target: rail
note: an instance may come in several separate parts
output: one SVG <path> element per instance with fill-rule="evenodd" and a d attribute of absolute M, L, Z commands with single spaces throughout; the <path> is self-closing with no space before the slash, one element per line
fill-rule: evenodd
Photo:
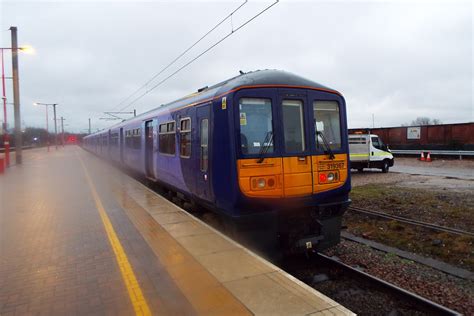
<path fill-rule="evenodd" d="M 367 273 L 359 270 L 348 265 L 334 258 L 318 253 L 317 256 L 318 259 L 324 261 L 329 265 L 336 266 L 356 277 L 360 278 L 369 283 L 371 283 L 387 290 L 397 295 L 401 300 L 412 302 L 415 306 L 420 307 L 429 314 L 442 315 L 462 315 L 455 311 L 407 290 L 388 282 Z"/>
<path fill-rule="evenodd" d="M 435 230 L 456 234 L 460 235 L 464 235 L 474 237 L 474 232 L 466 231 L 454 228 L 443 226 L 438 225 L 415 220 L 386 213 L 374 211 L 362 208 L 350 206 L 352 207 L 348 207 L 349 211 L 353 211 L 361 213 L 368 215 L 379 217 L 387 219 L 390 219 L 409 224 L 423 227 Z"/>
<path fill-rule="evenodd" d="M 456 150 L 428 150 L 424 149 L 416 150 L 396 150 L 397 149 L 390 151 L 394 154 L 409 155 L 420 155 L 422 151 L 424 153 L 428 152 L 432 155 L 451 156 L 459 156 L 459 159 L 462 160 L 462 156 L 474 156 L 474 151 Z"/>

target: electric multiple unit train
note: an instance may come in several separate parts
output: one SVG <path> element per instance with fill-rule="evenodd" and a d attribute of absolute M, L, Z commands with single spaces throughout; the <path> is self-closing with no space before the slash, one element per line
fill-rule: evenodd
<path fill-rule="evenodd" d="M 198 92 L 150 111 L 84 138 L 83 145 L 85 149 L 112 161 L 145 177 L 193 204 L 220 214 L 222 219 L 247 236 L 292 252 L 309 249 L 319 251 L 339 243 L 342 217 L 349 203 L 350 180 L 346 109 L 344 98 L 339 92 L 290 73 L 276 70 L 264 70 L 245 73 L 210 87 L 201 88 Z"/>

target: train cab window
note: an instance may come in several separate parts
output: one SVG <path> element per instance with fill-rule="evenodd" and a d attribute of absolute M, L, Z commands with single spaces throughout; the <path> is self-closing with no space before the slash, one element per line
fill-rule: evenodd
<path fill-rule="evenodd" d="M 204 172 L 208 170 L 208 144 L 209 132 L 208 119 L 203 119 L 201 120 L 200 129 L 200 167 L 201 171 L 205 171 Z"/>
<path fill-rule="evenodd" d="M 304 126 L 303 119 L 303 102 L 298 100 L 283 100 L 282 105 L 282 113 L 284 133 L 285 147 L 286 152 L 301 152 L 305 150 Z"/>
<path fill-rule="evenodd" d="M 176 140 L 175 133 L 175 122 L 173 121 L 174 122 L 170 122 L 164 123 L 159 125 L 159 140 L 158 138 L 159 144 L 159 152 L 163 154 L 174 155 L 175 155 Z"/>
<path fill-rule="evenodd" d="M 189 118 L 184 118 L 180 120 L 180 157 L 185 158 L 190 158 L 191 154 L 191 119 Z"/>
<path fill-rule="evenodd" d="M 243 154 L 258 154 L 263 146 L 267 147 L 265 152 L 272 153 L 273 151 L 273 141 L 271 136 L 273 132 L 272 121 L 272 105 L 270 99 L 250 98 L 241 98 L 239 101 L 240 138 L 241 142 L 241 150 Z"/>
<path fill-rule="evenodd" d="M 313 104 L 314 121 L 316 134 L 316 145 L 318 149 L 325 149 L 324 141 L 326 140 L 329 145 L 330 149 L 336 150 L 341 148 L 340 112 L 339 107 L 337 101 L 314 101 Z"/>

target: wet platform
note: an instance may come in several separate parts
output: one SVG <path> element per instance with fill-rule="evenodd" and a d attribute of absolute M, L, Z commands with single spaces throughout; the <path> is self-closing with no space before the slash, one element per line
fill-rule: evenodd
<path fill-rule="evenodd" d="M 0 179 L 0 315 L 233 315 L 330 315 L 353 314 L 348 310 L 234 242 L 107 163 L 77 147 L 72 146 L 48 153 L 43 149 L 24 151 L 24 165 L 11 167 Z"/>

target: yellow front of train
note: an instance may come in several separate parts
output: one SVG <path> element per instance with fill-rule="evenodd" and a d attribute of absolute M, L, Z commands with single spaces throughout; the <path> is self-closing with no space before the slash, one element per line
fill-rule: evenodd
<path fill-rule="evenodd" d="M 237 169 L 239 187 L 244 205 L 258 205 L 259 210 L 266 210 L 276 216 L 275 225 L 280 241 L 291 248 L 301 248 L 322 250 L 339 242 L 342 215 L 349 204 L 350 179 L 349 168 L 346 113 L 344 100 L 340 93 L 318 89 L 295 87 L 283 88 L 245 90 L 235 95 L 234 104 L 238 105 L 238 123 L 239 131 Z"/>

